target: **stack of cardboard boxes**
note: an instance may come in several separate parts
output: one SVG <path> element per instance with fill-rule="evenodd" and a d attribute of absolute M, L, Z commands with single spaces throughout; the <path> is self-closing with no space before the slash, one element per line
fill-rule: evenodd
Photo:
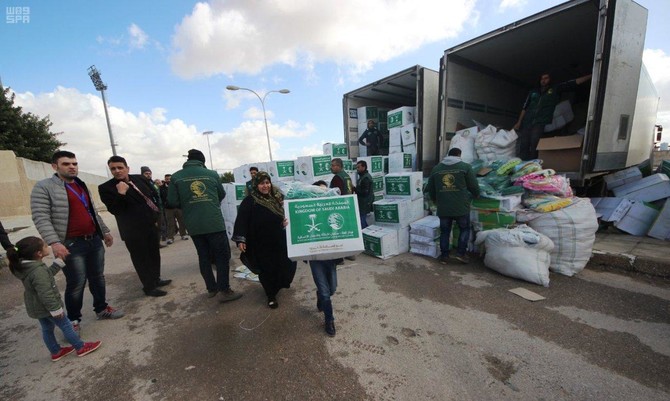
<path fill-rule="evenodd" d="M 670 204 L 667 200 L 670 196 L 670 181 L 667 175 L 663 173 L 658 173 L 643 177 L 641 170 L 637 167 L 633 167 L 605 176 L 606 187 L 615 196 L 604 198 L 592 198 L 591 201 L 600 217 L 601 221 L 611 223 L 619 229 L 630 234 L 641 236 L 645 235 L 662 240 L 670 240 Z"/>

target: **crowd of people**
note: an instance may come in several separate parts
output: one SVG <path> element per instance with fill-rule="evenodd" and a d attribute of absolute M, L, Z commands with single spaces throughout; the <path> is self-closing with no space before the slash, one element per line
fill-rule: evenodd
<path fill-rule="evenodd" d="M 32 191 L 30 202 L 32 218 L 40 237 L 27 237 L 13 244 L 0 224 L 0 238 L 7 253 L 11 272 L 24 284 L 24 299 L 28 315 L 39 320 L 43 340 L 54 362 L 73 352 L 82 357 L 102 346 L 100 341 L 86 342 L 81 340 L 83 297 L 86 284 L 93 297 L 93 308 L 97 319 L 120 319 L 125 312 L 108 304 L 104 271 L 105 261 L 105 248 L 114 245 L 114 237 L 97 211 L 88 186 L 78 177 L 79 167 L 75 153 L 59 150 L 52 157 L 53 176 L 37 182 Z M 231 289 L 229 279 L 231 251 L 220 205 L 226 195 L 217 172 L 206 168 L 203 152 L 192 148 L 182 169 L 171 175 L 167 174 L 164 181 L 153 180 L 150 168 L 142 165 L 139 174 L 133 174 L 125 158 L 113 155 L 106 163 L 113 178 L 97 186 L 101 201 L 115 218 L 119 232 L 146 296 L 159 297 L 167 295 L 165 288 L 173 281 L 161 277 L 161 239 L 172 243 L 178 230 L 183 241 L 190 236 L 197 252 L 199 268 L 209 297 L 217 297 L 221 303 L 241 299 L 242 294 Z M 296 263 L 288 258 L 285 229 L 287 222 L 283 206 L 283 197 L 266 172 L 253 168 L 248 193 L 240 206 L 232 238 L 243 255 L 245 263 L 255 267 L 266 295 L 268 308 L 278 309 L 277 295 L 282 288 L 290 288 L 296 271 Z M 337 283 L 336 267 L 338 260 L 310 261 L 310 266 L 316 287 L 318 310 L 324 312 L 326 333 L 331 336 L 336 335 L 331 297 L 335 294 Z M 357 192 L 362 211 L 370 211 L 372 207 L 372 184 L 364 161 L 358 162 L 360 189 L 354 187 L 350 178 L 342 169 L 342 159 L 334 159 L 331 167 L 336 179 L 331 182 L 331 187 L 339 187 L 341 195 Z M 60 295 L 54 277 L 62 269 L 66 281 L 64 297 Z M 55 327 L 59 327 L 70 346 L 60 346 L 54 335 Z M 53 253 L 55 263 L 49 267 L 41 260 Z M 361 212 L 361 223 L 366 224 L 366 213 Z M 325 181 L 314 183 L 326 187 Z"/>

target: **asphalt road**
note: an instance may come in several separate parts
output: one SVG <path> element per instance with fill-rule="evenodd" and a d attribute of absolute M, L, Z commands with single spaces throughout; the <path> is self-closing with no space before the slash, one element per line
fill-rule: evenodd
<path fill-rule="evenodd" d="M 550 287 L 546 288 L 501 276 L 474 259 L 470 265 L 443 265 L 424 257 L 406 254 L 385 261 L 363 255 L 342 265 L 338 271 L 339 289 L 333 299 L 338 334 L 329 339 L 323 331 L 322 316 L 316 311 L 314 285 L 307 265 L 301 262 L 292 288 L 279 293 L 279 309 L 268 309 L 260 284 L 230 277 L 233 287 L 245 297 L 227 305 L 206 297 L 192 241 L 180 241 L 162 250 L 163 276 L 174 280 L 164 298 L 145 298 L 124 246 L 116 234 L 116 244 L 106 252 L 107 302 L 126 311 L 126 317 L 113 321 L 95 321 L 90 294 L 86 293 L 82 337 L 86 340 L 103 340 L 101 349 L 81 359 L 71 355 L 53 364 L 42 341 L 38 322 L 26 316 L 22 298 L 22 285 L 5 269 L 0 272 L 0 400 L 8 400 L 519 400 L 670 400 L 670 284 L 635 275 L 588 269 L 572 278 L 552 274 Z M 521 286 L 547 298 L 532 303 L 508 291 Z M 64 289 L 64 277 L 59 273 L 56 283 Z M 235 252 L 231 267 L 240 265 Z M 107 214 L 102 214 L 108 224 L 115 221 Z"/>

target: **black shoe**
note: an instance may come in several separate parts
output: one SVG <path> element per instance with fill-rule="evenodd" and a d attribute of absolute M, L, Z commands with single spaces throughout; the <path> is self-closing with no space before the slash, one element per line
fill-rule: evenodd
<path fill-rule="evenodd" d="M 167 292 L 159 289 L 152 289 L 154 290 L 144 291 L 147 296 L 155 297 L 159 297 L 167 295 Z"/>
<path fill-rule="evenodd" d="M 336 330 L 334 325 L 334 321 L 329 321 L 325 323 L 325 330 L 328 336 L 333 337 L 336 335 Z"/>
<path fill-rule="evenodd" d="M 268 307 L 272 309 L 274 309 L 278 308 L 279 305 L 277 301 L 276 302 L 276 298 L 272 297 L 273 298 L 268 298 Z"/>
<path fill-rule="evenodd" d="M 170 279 L 160 279 L 160 277 L 156 283 L 156 286 L 159 287 L 165 286 L 170 284 L 173 281 Z"/>

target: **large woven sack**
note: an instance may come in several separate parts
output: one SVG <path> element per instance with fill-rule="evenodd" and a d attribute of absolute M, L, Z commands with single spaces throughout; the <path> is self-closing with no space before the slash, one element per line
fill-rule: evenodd
<path fill-rule="evenodd" d="M 475 245 L 484 244 L 485 248 L 484 265 L 504 275 L 548 287 L 549 283 L 549 274 L 550 252 L 554 245 L 548 237 L 537 232 L 525 225 L 511 229 L 503 228 L 477 232 Z"/>
<path fill-rule="evenodd" d="M 588 199 L 580 198 L 573 198 L 573 204 L 561 209 L 551 212 L 543 213 L 527 210 L 517 211 L 517 221 L 525 223 L 532 228 L 550 238 L 555 246 L 551 253 L 551 259 L 550 270 L 564 275 L 571 276 L 583 270 L 590 259 L 598 225 L 595 209 Z"/>

